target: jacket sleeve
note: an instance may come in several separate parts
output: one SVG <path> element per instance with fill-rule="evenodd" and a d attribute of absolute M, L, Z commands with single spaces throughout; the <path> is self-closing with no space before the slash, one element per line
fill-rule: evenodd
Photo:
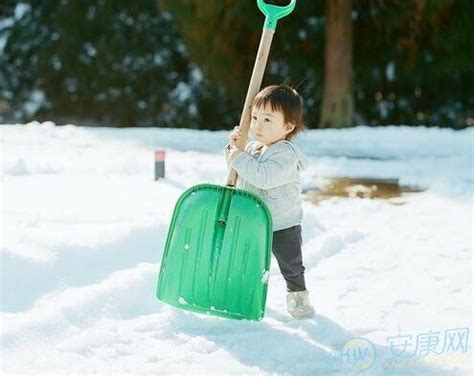
<path fill-rule="evenodd" d="M 297 160 L 294 151 L 289 147 L 284 145 L 273 152 L 269 155 L 262 159 L 258 159 L 253 157 L 247 153 L 239 153 L 231 162 L 231 167 L 235 169 L 240 176 L 251 184 L 261 189 L 269 189 L 295 181 L 298 177 L 297 166 Z"/>

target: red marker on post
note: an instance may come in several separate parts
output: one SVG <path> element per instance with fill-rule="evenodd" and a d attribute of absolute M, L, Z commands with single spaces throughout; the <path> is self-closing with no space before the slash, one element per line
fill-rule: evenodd
<path fill-rule="evenodd" d="M 164 178 L 165 176 L 165 151 L 163 150 L 156 150 L 155 153 L 155 180 L 157 180 L 160 178 Z"/>

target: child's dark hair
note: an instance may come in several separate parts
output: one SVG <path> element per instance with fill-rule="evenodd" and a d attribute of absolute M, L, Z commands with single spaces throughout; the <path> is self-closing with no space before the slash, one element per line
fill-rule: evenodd
<path fill-rule="evenodd" d="M 296 136 L 299 132 L 305 130 L 306 128 L 303 122 L 303 113 L 302 100 L 296 90 L 289 86 L 284 84 L 279 85 L 270 85 L 261 90 L 255 97 L 252 104 L 255 107 L 265 107 L 269 103 L 271 107 L 272 111 L 280 111 L 284 116 L 285 123 L 290 123 L 296 126 L 286 137 L 287 141 Z"/>

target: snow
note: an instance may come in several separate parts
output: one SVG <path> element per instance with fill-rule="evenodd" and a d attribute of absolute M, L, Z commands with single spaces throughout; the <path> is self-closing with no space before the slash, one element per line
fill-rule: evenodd
<path fill-rule="evenodd" d="M 15 23 L 17 21 L 21 20 L 25 14 L 31 10 L 31 5 L 24 3 L 18 3 L 15 7 L 13 17 L 6 17 L 0 20 L 0 35 L 3 31 L 3 36 L 0 36 L 0 55 L 2 55 L 6 44 L 7 44 L 8 38 L 10 34 L 8 29 L 12 27 Z"/>
<path fill-rule="evenodd" d="M 388 63 L 385 71 L 387 79 L 390 81 L 394 81 L 395 79 L 395 65 L 393 61 L 392 61 Z"/>
<path fill-rule="evenodd" d="M 23 106 L 24 112 L 29 116 L 33 115 L 45 104 L 46 100 L 44 92 L 40 90 L 33 90 L 30 95 L 30 97 Z M 60 59 L 56 58 L 54 62 L 55 69 L 60 69 L 61 65 Z"/>
<path fill-rule="evenodd" d="M 31 5 L 24 3 L 18 3 L 15 8 L 14 12 L 14 16 L 16 20 L 20 20 L 27 12 L 31 11 Z"/>
<path fill-rule="evenodd" d="M 471 332 L 467 352 L 458 351 L 411 358 L 412 364 L 402 363 L 389 370 L 389 338 L 401 335 L 419 336 L 430 331 L 443 334 L 450 329 L 471 328 L 472 300 L 473 129 L 457 130 L 421 127 L 359 127 L 341 130 L 310 130 L 296 141 L 311 158 L 311 168 L 302 175 L 305 190 L 315 186 L 315 177 L 349 176 L 399 179 L 400 184 L 416 185 L 426 191 L 402 197 L 404 204 L 394 205 L 389 200 L 332 197 L 316 205 L 304 200 L 303 246 L 306 281 L 317 315 L 312 320 L 296 321 L 285 312 L 285 285 L 272 255 L 271 271 L 261 276 L 269 282 L 265 317 L 261 322 L 236 321 L 179 310 L 156 300 L 154 292 L 165 239 L 174 205 L 185 188 L 204 182 L 224 184 L 227 174 L 222 151 L 228 133 L 178 129 L 123 129 L 78 127 L 33 122 L 25 125 L 1 125 L 2 262 L 1 373 L 43 374 L 88 373 L 110 374 L 217 373 L 377 375 L 471 374 Z M 375 348 L 374 364 L 360 372 L 344 359 L 343 352 L 361 341 L 369 341 Z M 166 150 L 166 178 L 154 182 L 154 150 Z"/>

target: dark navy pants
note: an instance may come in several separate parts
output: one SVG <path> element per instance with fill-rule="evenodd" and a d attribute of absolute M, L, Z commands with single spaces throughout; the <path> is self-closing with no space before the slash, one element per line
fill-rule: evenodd
<path fill-rule="evenodd" d="M 297 225 L 289 228 L 276 231 L 273 232 L 273 247 L 272 251 L 278 262 L 280 270 L 286 282 L 288 292 L 293 291 L 302 291 L 306 289 L 304 275 L 305 268 L 302 261 L 302 244 L 301 225 Z"/>

